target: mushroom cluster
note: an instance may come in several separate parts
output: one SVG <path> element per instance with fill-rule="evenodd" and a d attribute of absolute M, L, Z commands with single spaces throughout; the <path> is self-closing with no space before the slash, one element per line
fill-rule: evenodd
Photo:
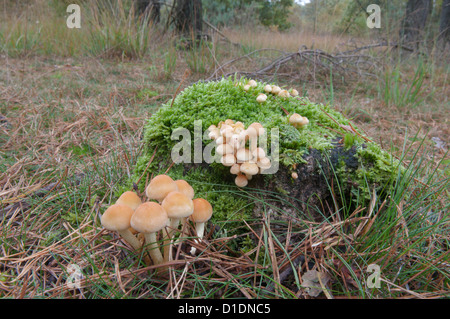
<path fill-rule="evenodd" d="M 288 90 L 280 88 L 279 86 L 267 84 L 266 86 L 265 84 L 264 90 L 266 93 L 270 93 L 274 95 L 276 95 L 283 98 L 287 98 L 291 96 L 295 97 L 299 95 L 299 92 L 295 89 Z"/>
<path fill-rule="evenodd" d="M 295 89 L 291 89 L 289 90 L 283 89 L 276 85 L 266 84 L 264 88 L 265 93 L 259 93 L 256 99 L 257 103 L 264 103 L 268 98 L 267 94 L 271 94 L 283 98 L 295 97 L 299 95 L 299 92 Z M 247 92 L 253 88 L 257 88 L 258 84 L 255 80 L 251 79 L 244 83 L 239 81 L 234 86 L 242 86 L 243 90 Z"/>
<path fill-rule="evenodd" d="M 289 118 L 289 123 L 295 127 L 298 128 L 302 128 L 302 127 L 307 125 L 309 122 L 308 118 L 304 117 L 303 117 L 297 113 L 293 113 Z"/>
<path fill-rule="evenodd" d="M 213 209 L 210 203 L 202 198 L 194 198 L 194 189 L 184 180 L 173 180 L 170 176 L 164 174 L 153 177 L 144 192 L 147 198 L 144 202 L 135 192 L 129 191 L 123 193 L 114 204 L 108 207 L 101 217 L 101 222 L 104 228 L 116 232 L 137 251 L 146 249 L 154 265 L 158 265 L 164 262 L 172 260 L 171 252 L 174 243 L 173 239 L 181 224 L 183 228 L 178 240 L 187 235 L 186 222 L 190 219 L 199 239 L 203 238 L 204 225 L 212 216 Z M 162 240 L 164 244 L 163 253 L 159 244 Z M 148 256 L 144 261 L 149 264 Z M 197 200 L 203 205 L 196 205 Z M 196 253 L 194 248 L 190 253 Z"/>
<path fill-rule="evenodd" d="M 210 138 L 214 140 L 216 153 L 221 157 L 221 163 L 225 166 L 230 167 L 230 173 L 236 175 L 235 184 L 240 187 L 245 187 L 253 176 L 263 172 L 271 167 L 271 160 L 267 157 L 264 149 L 258 146 L 258 141 L 265 131 L 264 127 L 260 123 L 256 122 L 250 124 L 246 129 L 243 123 L 239 121 L 235 122 L 230 119 L 218 123 L 218 125 L 211 125 L 208 129 Z"/>

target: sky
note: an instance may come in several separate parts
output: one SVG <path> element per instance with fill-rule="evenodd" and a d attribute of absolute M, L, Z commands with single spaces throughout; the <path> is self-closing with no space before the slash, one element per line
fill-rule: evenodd
<path fill-rule="evenodd" d="M 295 2 L 301 5 L 303 5 L 307 3 L 310 3 L 310 0 L 295 0 Z"/>

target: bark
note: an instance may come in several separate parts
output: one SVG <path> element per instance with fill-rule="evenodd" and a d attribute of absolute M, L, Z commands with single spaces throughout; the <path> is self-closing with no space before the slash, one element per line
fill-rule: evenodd
<path fill-rule="evenodd" d="M 160 20 L 160 13 L 161 5 L 160 1 L 156 0 L 136 0 L 137 7 L 137 11 L 138 15 L 147 14 L 145 13 L 150 14 L 151 21 L 155 22 L 153 23 L 158 23 Z"/>
<path fill-rule="evenodd" d="M 193 36 L 196 40 L 201 36 L 202 32 L 202 26 L 203 22 L 202 13 L 202 0 L 175 0 L 174 4 L 174 8 L 173 19 L 175 27 L 179 34 L 183 34 L 190 38 Z"/>
<path fill-rule="evenodd" d="M 439 38 L 444 42 L 444 44 L 450 41 L 450 0 L 444 0 L 442 6 L 440 18 Z"/>
<path fill-rule="evenodd" d="M 416 49 L 423 38 L 423 34 L 427 23 L 428 16 L 431 14 L 432 4 L 431 0 L 408 0 L 406 7 L 405 17 L 403 21 L 403 25 L 400 33 L 400 37 L 403 42 L 411 46 Z"/>

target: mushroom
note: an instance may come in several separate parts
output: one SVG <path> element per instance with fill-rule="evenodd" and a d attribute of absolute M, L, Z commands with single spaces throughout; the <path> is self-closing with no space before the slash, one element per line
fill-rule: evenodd
<path fill-rule="evenodd" d="M 230 154 L 234 153 L 234 147 L 231 143 L 229 144 L 218 144 L 216 147 L 216 152 L 221 155 Z"/>
<path fill-rule="evenodd" d="M 257 96 L 256 100 L 258 103 L 262 103 L 266 101 L 267 99 L 267 95 L 263 93 L 261 93 Z"/>
<path fill-rule="evenodd" d="M 157 243 L 156 233 L 167 225 L 168 219 L 168 215 L 162 206 L 155 202 L 144 202 L 135 211 L 131 218 L 131 226 L 144 235 L 148 251 L 152 260 L 155 265 L 162 263 L 164 259 Z"/>
<path fill-rule="evenodd" d="M 271 93 L 275 94 L 276 96 L 281 90 L 282 89 L 278 86 L 274 85 L 273 87 L 272 85 L 272 89 Z"/>
<path fill-rule="evenodd" d="M 261 173 L 265 170 L 269 169 L 271 166 L 271 162 L 269 158 L 265 157 L 262 157 L 264 158 L 260 158 L 257 162 L 257 165 L 260 169 L 260 173 Z"/>
<path fill-rule="evenodd" d="M 231 166 L 236 163 L 236 159 L 234 155 L 234 154 L 229 153 L 224 155 L 221 158 L 221 163 L 225 166 Z"/>
<path fill-rule="evenodd" d="M 116 204 L 123 204 L 128 206 L 133 209 L 133 212 L 142 202 L 138 195 L 135 192 L 131 191 L 126 191 L 117 199 Z"/>
<path fill-rule="evenodd" d="M 132 233 L 130 229 L 131 225 L 130 223 L 134 210 L 130 206 L 122 204 L 113 204 L 107 208 L 101 217 L 101 223 L 104 228 L 111 231 L 117 231 L 122 238 L 132 246 L 135 250 L 139 250 L 142 246 L 140 242 Z"/>
<path fill-rule="evenodd" d="M 272 91 L 272 86 L 268 84 L 266 86 L 265 84 L 264 91 L 267 93 L 271 93 Z"/>
<path fill-rule="evenodd" d="M 296 89 L 292 89 L 290 93 L 291 95 L 295 97 L 299 95 L 299 93 Z"/>
<path fill-rule="evenodd" d="M 247 84 L 251 86 L 249 87 L 257 87 L 257 82 L 254 80 L 249 80 Z"/>
<path fill-rule="evenodd" d="M 248 180 L 250 175 L 251 176 L 258 174 L 259 170 L 258 164 L 247 162 L 242 164 L 241 163 L 240 170 L 244 175 L 245 173 Z"/>
<path fill-rule="evenodd" d="M 241 163 L 246 162 L 250 160 L 252 156 L 250 150 L 246 148 L 241 148 L 236 151 L 236 155 L 237 163 Z"/>
<path fill-rule="evenodd" d="M 244 85 L 243 89 L 245 90 L 243 91 L 248 91 L 251 87 L 249 84 L 245 84 L 247 85 Z"/>
<path fill-rule="evenodd" d="M 219 129 L 216 128 L 212 130 L 208 133 L 208 137 L 213 140 L 216 140 L 219 136 L 220 138 L 220 133 Z"/>
<path fill-rule="evenodd" d="M 178 191 L 177 185 L 171 177 L 165 174 L 161 174 L 153 178 L 150 182 L 146 189 L 146 194 L 148 198 L 156 200 L 161 203 L 168 193 L 174 191 Z"/>
<path fill-rule="evenodd" d="M 302 116 L 296 113 L 293 113 L 289 118 L 289 123 L 295 127 L 298 128 L 300 128 L 309 123 L 309 121 L 306 117 L 302 117 Z"/>
<path fill-rule="evenodd" d="M 203 238 L 205 226 L 206 222 L 212 217 L 213 209 L 210 203 L 205 199 L 201 198 L 197 198 L 193 200 L 194 210 L 192 214 L 189 218 L 195 223 L 195 228 L 197 236 L 200 240 Z M 193 256 L 195 254 L 196 248 L 192 247 L 190 252 Z"/>
<path fill-rule="evenodd" d="M 186 181 L 181 179 L 177 180 L 174 181 L 177 185 L 179 191 L 185 194 L 188 198 L 193 199 L 194 197 L 194 190 L 192 186 Z"/>
<path fill-rule="evenodd" d="M 278 96 L 283 98 L 287 98 L 291 96 L 290 95 L 288 91 L 286 90 L 280 90 L 282 91 L 278 92 Z"/>
<path fill-rule="evenodd" d="M 235 179 L 235 184 L 239 187 L 243 187 L 247 186 L 248 182 L 248 180 L 246 176 L 244 174 L 240 173 L 239 173 Z"/>
<path fill-rule="evenodd" d="M 256 160 L 266 157 L 266 154 L 263 148 L 259 147 L 255 148 L 252 152 L 252 155 L 255 160 Z"/>
<path fill-rule="evenodd" d="M 240 171 L 240 164 L 236 163 L 232 165 L 230 169 L 230 173 L 234 175 L 237 175 Z"/>
<path fill-rule="evenodd" d="M 181 219 L 190 216 L 193 212 L 194 208 L 193 204 L 193 200 L 191 199 L 181 192 L 177 191 L 173 191 L 168 194 L 164 199 L 161 204 L 161 205 L 166 211 L 169 218 L 169 229 L 165 237 L 164 256 L 164 260 L 167 261 L 171 259 L 170 255 L 172 244 L 172 238 L 173 234 L 178 227 Z M 168 245 L 169 241 L 171 243 Z"/>
<path fill-rule="evenodd" d="M 176 180 L 175 183 L 177 184 L 179 191 L 185 194 L 188 198 L 193 199 L 195 193 L 193 188 L 187 181 L 180 179 L 181 180 Z M 183 233 L 184 234 L 185 225 L 186 219 L 182 217 L 181 221 Z"/>
<path fill-rule="evenodd" d="M 123 204 L 128 206 L 133 209 L 133 212 L 142 202 L 140 198 L 135 192 L 131 191 L 126 191 L 117 199 L 116 204 Z M 136 234 L 138 232 L 131 227 L 130 228 L 130 232 L 131 230 L 132 234 Z"/>

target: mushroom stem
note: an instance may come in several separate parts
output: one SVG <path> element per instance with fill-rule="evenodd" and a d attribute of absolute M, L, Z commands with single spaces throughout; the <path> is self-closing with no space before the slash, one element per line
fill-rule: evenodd
<path fill-rule="evenodd" d="M 138 238 L 134 235 L 133 234 L 130 229 L 128 229 L 124 230 L 118 231 L 119 235 L 137 251 L 139 251 L 142 249 L 142 245 Z M 150 260 L 147 254 L 144 256 L 143 256 L 145 264 L 149 265 L 150 264 Z"/>
<path fill-rule="evenodd" d="M 205 223 L 196 223 L 195 228 L 197 235 L 200 239 L 203 238 L 205 227 Z"/>
<path fill-rule="evenodd" d="M 157 243 L 156 233 L 152 232 L 154 233 L 148 233 L 144 234 L 147 246 L 147 249 L 154 264 L 156 265 L 160 264 L 164 262 L 164 259 L 159 249 L 159 245 Z"/>
<path fill-rule="evenodd" d="M 173 233 L 175 232 L 178 227 L 180 220 L 180 218 L 171 218 L 170 221 L 169 227 L 166 234 L 165 233 L 164 246 L 164 261 L 166 262 L 172 260 Z"/>
<path fill-rule="evenodd" d="M 197 243 L 200 241 L 198 240 L 199 239 L 202 239 L 204 234 L 205 225 L 204 221 L 203 223 L 195 223 L 195 228 L 196 232 L 198 239 L 196 239 L 194 239 L 194 242 Z M 191 247 L 190 253 L 192 254 L 190 255 L 195 255 L 197 249 L 195 248 L 197 247 Z"/>
<path fill-rule="evenodd" d="M 142 247 L 141 243 L 140 242 L 137 238 L 137 237 L 133 235 L 131 231 L 128 229 L 124 230 L 117 231 L 122 238 L 124 238 L 126 242 L 127 242 L 137 251 L 141 249 Z"/>

